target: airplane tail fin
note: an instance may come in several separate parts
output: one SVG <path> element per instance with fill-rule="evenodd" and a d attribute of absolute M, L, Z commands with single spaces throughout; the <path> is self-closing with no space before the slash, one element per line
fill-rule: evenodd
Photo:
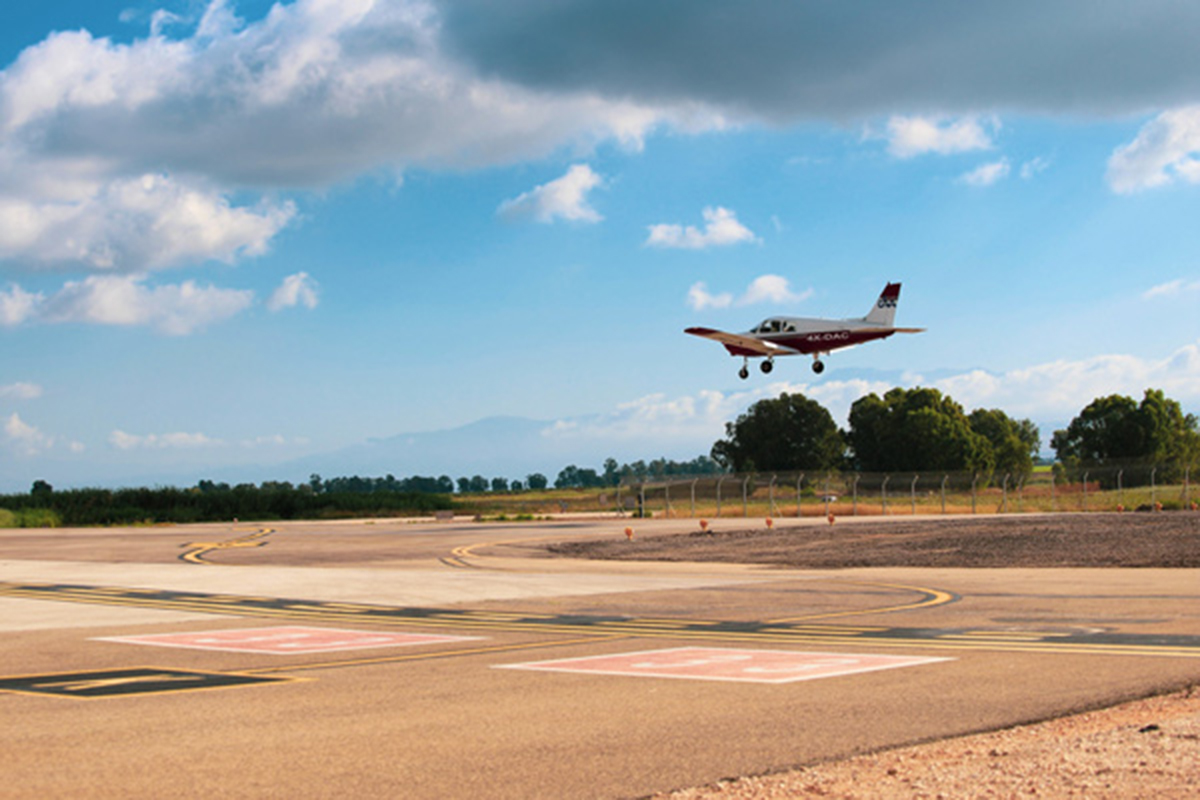
<path fill-rule="evenodd" d="M 864 318 L 865 322 L 889 327 L 893 326 L 901 285 L 900 283 L 888 283 L 875 304 Z"/>

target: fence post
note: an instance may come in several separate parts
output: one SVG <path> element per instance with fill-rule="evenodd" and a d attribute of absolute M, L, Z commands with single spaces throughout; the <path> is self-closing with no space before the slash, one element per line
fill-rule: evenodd
<path fill-rule="evenodd" d="M 828 517 L 829 513 L 830 497 L 830 481 L 828 473 L 826 473 L 824 484 L 824 492 L 823 496 L 825 517 Z"/>
<path fill-rule="evenodd" d="M 802 516 L 802 485 L 806 474 L 802 472 L 799 476 L 797 482 L 797 491 L 796 495 L 797 499 L 797 516 L 798 518 Z"/>
<path fill-rule="evenodd" d="M 664 494 L 666 509 L 666 513 L 665 511 L 666 518 L 670 519 L 672 515 L 672 512 L 669 495 L 670 480 L 669 479 L 664 482 Z"/>
<path fill-rule="evenodd" d="M 973 473 L 973 476 L 971 488 L 971 506 L 973 515 L 977 513 L 977 492 L 976 490 L 978 477 L 978 473 Z"/>
<path fill-rule="evenodd" d="M 743 482 L 743 518 L 748 517 L 748 496 L 747 498 L 748 484 L 753 476 L 747 476 Z"/>
<path fill-rule="evenodd" d="M 916 514 L 916 498 L 915 491 L 917 483 L 919 479 L 919 474 L 915 474 L 912 483 L 910 490 L 911 502 L 911 512 L 914 517 Z"/>
<path fill-rule="evenodd" d="M 1118 504 L 1123 507 L 1124 506 L 1123 495 L 1123 468 L 1118 470 L 1117 478 L 1118 496 Z"/>
<path fill-rule="evenodd" d="M 716 517 L 720 519 L 721 513 L 721 486 L 723 482 L 728 476 L 723 476 L 718 481 L 716 489 L 716 501 L 717 505 L 716 512 Z"/>
<path fill-rule="evenodd" d="M 946 484 L 948 481 L 948 474 L 945 474 L 941 483 L 941 511 L 942 515 L 946 515 Z"/>
<path fill-rule="evenodd" d="M 773 474 L 769 486 L 770 508 L 770 516 L 776 516 L 776 509 L 774 495 L 774 487 L 777 477 L 777 476 Z"/>
<path fill-rule="evenodd" d="M 862 474 L 856 473 L 852 484 L 853 506 L 852 516 L 857 516 L 857 489 L 858 483 Z"/>
<path fill-rule="evenodd" d="M 1151 507 L 1153 508 L 1157 506 L 1156 493 L 1156 484 L 1155 477 L 1156 479 L 1157 466 L 1151 469 Z"/>
<path fill-rule="evenodd" d="M 1055 477 L 1052 470 L 1050 477 L 1052 507 L 1052 511 L 1057 512 L 1058 510 L 1057 506 L 1056 483 Z"/>
<path fill-rule="evenodd" d="M 698 478 L 691 481 L 691 517 L 695 518 L 696 514 L 695 503 L 695 492 L 697 483 L 699 479 Z"/>
<path fill-rule="evenodd" d="M 1008 501 L 1007 488 L 1010 474 L 1006 473 L 1003 480 L 1002 487 L 1002 513 L 1008 513 Z"/>
<path fill-rule="evenodd" d="M 638 518 L 645 518 L 645 483 L 643 482 L 639 487 L 639 495 Z"/>
<path fill-rule="evenodd" d="M 1186 509 L 1190 506 L 1190 486 L 1189 482 L 1190 476 L 1190 466 L 1185 467 L 1185 471 L 1182 506 Z"/>
<path fill-rule="evenodd" d="M 1081 502 L 1081 507 L 1083 511 L 1087 511 L 1087 491 L 1089 471 L 1085 471 L 1083 478 Z"/>
<path fill-rule="evenodd" d="M 887 485 L 890 479 L 890 475 L 885 475 L 881 488 L 882 508 L 882 515 L 887 516 L 887 495 L 886 491 Z"/>

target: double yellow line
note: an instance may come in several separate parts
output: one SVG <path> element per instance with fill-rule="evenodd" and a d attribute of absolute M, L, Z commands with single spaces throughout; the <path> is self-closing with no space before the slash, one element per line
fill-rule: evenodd
<path fill-rule="evenodd" d="M 204 565 L 211 564 L 203 557 L 209 553 L 218 550 L 246 547 L 260 547 L 266 544 L 265 538 L 275 531 L 273 529 L 265 528 L 253 533 L 227 540 L 216 542 L 195 542 L 182 545 L 183 547 L 194 548 L 180 555 L 180 560 L 191 563 Z"/>

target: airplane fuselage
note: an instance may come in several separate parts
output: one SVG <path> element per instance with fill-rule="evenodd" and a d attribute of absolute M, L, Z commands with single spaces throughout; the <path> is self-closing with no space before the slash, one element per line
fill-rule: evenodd
<path fill-rule="evenodd" d="M 764 332 L 757 328 L 743 335 L 773 344 L 786 350 L 777 351 L 775 355 L 827 353 L 835 350 L 889 337 L 897 331 L 892 326 L 872 325 L 855 320 L 837 321 L 825 319 L 791 318 L 779 318 L 762 324 L 779 321 L 781 330 Z M 761 350 L 753 350 L 733 344 L 725 344 L 731 355 L 751 357 L 764 355 Z"/>

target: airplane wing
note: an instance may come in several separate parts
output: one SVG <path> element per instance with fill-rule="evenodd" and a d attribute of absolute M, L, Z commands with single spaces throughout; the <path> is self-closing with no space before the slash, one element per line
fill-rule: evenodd
<path fill-rule="evenodd" d="M 751 356 L 749 355 L 770 356 L 796 353 L 798 351 L 759 338 L 702 327 L 685 328 L 685 333 L 717 341 L 723 344 L 732 355 Z"/>

